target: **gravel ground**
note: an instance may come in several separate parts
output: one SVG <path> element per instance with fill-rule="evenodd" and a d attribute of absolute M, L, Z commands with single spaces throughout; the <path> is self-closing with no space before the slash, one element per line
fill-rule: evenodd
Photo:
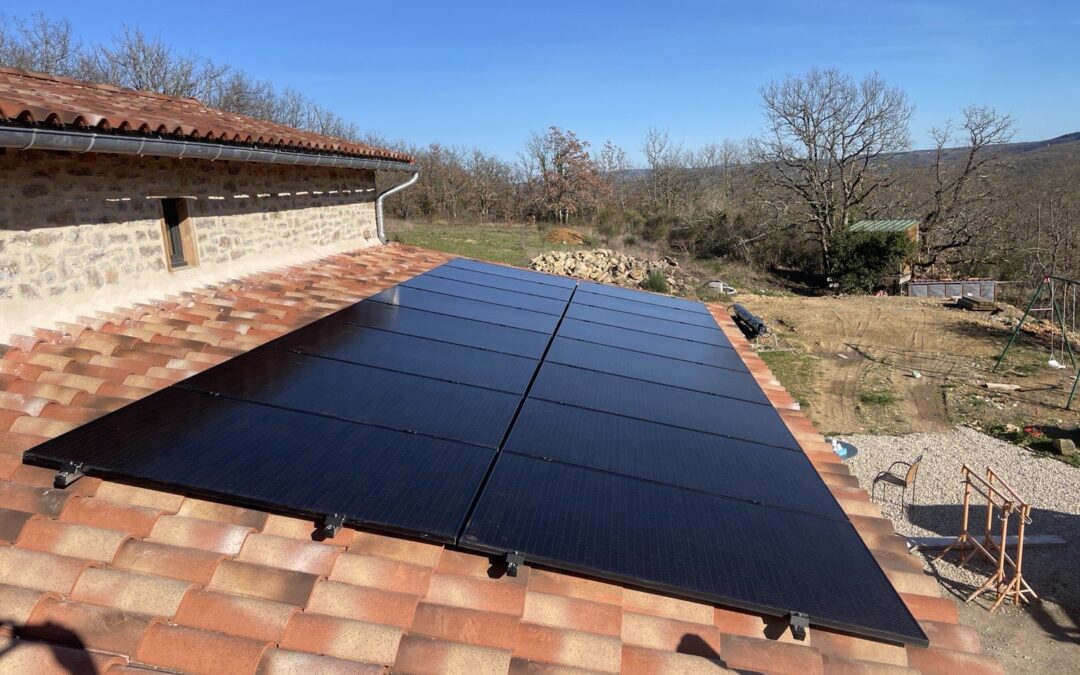
<path fill-rule="evenodd" d="M 956 536 L 961 526 L 963 489 L 960 468 L 964 464 L 981 473 L 989 464 L 1032 505 L 1032 522 L 1025 531 L 1030 534 L 1054 534 L 1066 539 L 1067 547 L 1025 548 L 1023 565 L 1024 578 L 1041 598 L 1060 605 L 1070 614 L 1074 623 L 1080 626 L 1080 470 L 1052 458 L 1037 457 L 1027 450 L 967 428 L 958 428 L 948 433 L 932 433 L 901 436 L 851 436 L 842 438 L 858 447 L 859 453 L 847 463 L 865 489 L 870 490 L 873 477 L 896 460 L 910 461 L 920 454 L 924 455 L 916 483 L 915 498 L 907 513 L 901 513 L 898 487 L 887 486 L 884 500 L 878 493 L 876 500 L 901 534 L 921 536 Z M 932 562 L 933 552 L 924 557 L 924 566 L 937 576 L 947 590 L 964 598 L 980 585 L 993 568 L 991 564 L 976 563 L 963 570 L 955 565 L 958 556 L 952 552 L 944 561 Z M 971 508 L 971 532 L 981 531 L 985 516 L 985 508 Z M 1015 534 L 1015 515 L 1010 522 L 1010 534 Z M 972 504 L 977 504 L 980 497 L 973 493 Z"/>

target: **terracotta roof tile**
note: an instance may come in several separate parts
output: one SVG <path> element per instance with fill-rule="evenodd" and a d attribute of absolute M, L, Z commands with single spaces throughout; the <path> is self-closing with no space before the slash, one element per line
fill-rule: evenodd
<path fill-rule="evenodd" d="M 720 652 L 720 632 L 715 626 L 686 622 L 630 612 L 625 612 L 622 617 L 621 636 L 623 643 L 658 650 L 665 650 L 707 656 Z"/>
<path fill-rule="evenodd" d="M 933 621 L 943 623 L 959 623 L 959 617 L 955 602 L 943 597 L 901 593 L 901 598 L 918 621 Z"/>
<path fill-rule="evenodd" d="M 254 673 L 269 643 L 181 626 L 156 624 L 147 631 L 137 651 L 133 652 L 135 661 L 149 665 L 192 673 Z"/>
<path fill-rule="evenodd" d="M 438 564 L 443 551 L 443 547 L 435 544 L 366 532 L 358 532 L 347 549 L 351 553 L 380 556 L 418 565 L 434 567 Z"/>
<path fill-rule="evenodd" d="M 270 513 L 261 529 L 263 534 L 281 537 L 287 537 L 304 541 L 311 541 L 317 525 L 311 520 L 291 517 Z M 321 543 L 337 546 L 346 547 L 359 534 L 356 530 L 347 527 L 339 529 L 333 538 L 323 539 Z"/>
<path fill-rule="evenodd" d="M 7 585 L 0 585 L 0 609 L 4 620 L 17 625 L 26 624 L 29 620 L 34 609 L 43 598 L 56 596 L 50 593 L 38 590 Z"/>
<path fill-rule="evenodd" d="M 38 397 L 7 391 L 0 391 L 0 409 L 9 410 L 36 416 L 40 414 L 45 407 L 54 403 L 52 400 L 42 397 Z"/>
<path fill-rule="evenodd" d="M 884 664 L 900 666 L 907 666 L 907 656 L 903 646 L 868 640 L 820 628 L 814 630 L 809 639 L 809 644 L 823 654 Z"/>
<path fill-rule="evenodd" d="M 34 514 L 22 511 L 0 508 L 0 542 L 7 543 L 14 543 L 18 538 L 28 520 L 34 517 Z"/>
<path fill-rule="evenodd" d="M 965 675 L 1004 675 L 1004 669 L 997 661 L 989 657 L 981 655 L 935 648 L 926 649 L 907 646 L 909 665 L 914 668 L 924 673 L 931 673 L 945 675 L 954 675 L 958 673 Z"/>
<path fill-rule="evenodd" d="M 100 486 L 95 494 L 97 498 L 118 503 L 144 507 L 174 514 L 179 510 L 185 499 L 182 495 L 115 482 L 107 481 Z"/>
<path fill-rule="evenodd" d="M 335 581 L 376 588 L 418 596 L 426 595 L 432 569 L 373 556 L 364 556 L 345 553 L 338 557 L 329 578 Z"/>
<path fill-rule="evenodd" d="M 287 624 L 298 608 L 293 605 L 258 598 L 201 590 L 196 590 L 188 593 L 180 604 L 173 622 L 186 626 L 232 634 L 257 640 L 278 643 L 284 635 Z"/>
<path fill-rule="evenodd" d="M 84 559 L 64 557 L 42 552 L 10 547 L 0 547 L 0 584 L 65 594 L 70 592 L 78 578 L 91 563 Z"/>
<path fill-rule="evenodd" d="M 511 615 L 421 602 L 416 608 L 410 632 L 416 634 L 456 642 L 509 650 L 513 649 L 516 631 L 521 618 Z"/>
<path fill-rule="evenodd" d="M 169 618 L 175 614 L 185 594 L 194 586 L 190 583 L 151 575 L 140 574 L 114 569 L 98 569 L 92 568 L 84 571 L 70 594 L 70 599 L 96 604 L 145 615 Z"/>
<path fill-rule="evenodd" d="M 722 659 L 712 659 L 699 656 L 668 651 L 660 651 L 624 644 L 622 648 L 621 663 L 622 671 L 626 673 L 657 675 L 695 675 L 699 673 L 733 673 L 737 672 L 724 667 Z"/>
<path fill-rule="evenodd" d="M 149 535 L 158 519 L 163 512 L 157 509 L 115 502 L 95 497 L 76 496 L 68 500 L 60 516 L 61 521 L 93 526 L 98 528 L 115 529 L 137 537 L 145 537 Z"/>
<path fill-rule="evenodd" d="M 72 495 L 63 491 L 40 487 L 14 482 L 2 482 L 0 486 L 0 507 L 15 510 L 46 515 L 52 517 L 58 516 Z"/>
<path fill-rule="evenodd" d="M 664 617 L 686 622 L 712 625 L 714 621 L 714 607 L 710 605 L 632 589 L 626 589 L 623 594 L 623 606 L 627 611 Z"/>
<path fill-rule="evenodd" d="M 280 644 L 282 648 L 316 653 L 374 664 L 390 665 L 394 663 L 402 633 L 400 629 L 377 624 L 355 621 L 311 613 L 298 613 L 293 616 L 286 630 L 285 636 Z"/>
<path fill-rule="evenodd" d="M 236 560 L 324 576 L 329 575 L 333 568 L 336 559 L 345 550 L 341 547 L 315 542 L 264 534 L 251 534 L 246 538 Z"/>
<path fill-rule="evenodd" d="M 914 675 L 919 672 L 909 667 L 897 666 L 892 666 L 885 664 L 863 661 L 825 654 L 823 658 L 824 671 L 829 675 Z"/>
<path fill-rule="evenodd" d="M 5 645 L 4 653 L 0 657 L 0 669 L 8 673 L 32 673 L 36 675 L 64 675 L 112 672 L 110 667 L 124 662 L 123 657 L 92 652 L 80 648 L 64 646 L 60 644 L 20 639 L 12 641 Z"/>
<path fill-rule="evenodd" d="M 517 658 L 602 672 L 619 672 L 621 663 L 621 644 L 618 638 L 604 636 L 576 631 L 562 630 L 524 623 L 518 625 L 513 655 Z"/>
<path fill-rule="evenodd" d="M 108 607 L 46 597 L 37 606 L 24 630 L 27 635 L 56 642 L 81 646 L 117 654 L 133 654 L 153 620 L 149 617 Z"/>
<path fill-rule="evenodd" d="M 29 435 L 34 435 L 49 438 L 53 438 L 73 429 L 82 423 L 23 415 L 14 421 L 9 428 L 11 432 Z"/>
<path fill-rule="evenodd" d="M 511 660 L 511 651 L 501 650 L 439 640 L 416 635 L 410 635 L 403 638 L 399 647 L 393 672 L 414 673 L 418 675 L 446 673 L 462 674 L 496 674 L 508 672 Z"/>
<path fill-rule="evenodd" d="M 207 588 L 211 590 L 252 596 L 305 607 L 319 575 L 273 568 L 255 564 L 224 560 L 218 566 Z"/>
<path fill-rule="evenodd" d="M 570 574 L 565 574 L 542 569 L 530 569 L 528 585 L 529 590 L 534 591 L 560 595 L 603 603 L 621 605 L 624 591 L 622 587 Z"/>
<path fill-rule="evenodd" d="M 502 583 L 498 580 L 473 578 L 435 573 L 431 578 L 425 600 L 432 603 L 454 606 L 519 616 L 523 613 L 526 593 L 524 588 Z"/>
<path fill-rule="evenodd" d="M 416 596 L 330 581 L 323 580 L 316 583 L 307 605 L 307 610 L 322 614 L 362 621 L 383 623 L 392 626 L 407 628 L 412 625 L 415 611 L 419 600 Z"/>
<path fill-rule="evenodd" d="M 219 564 L 225 556 L 209 551 L 190 549 L 134 539 L 128 539 L 119 549 L 112 563 L 113 567 L 202 584 L 208 583 L 213 576 Z"/>
<path fill-rule="evenodd" d="M 764 672 L 822 674 L 824 666 L 820 652 L 808 646 L 728 635 L 722 635 L 720 655 L 727 667 L 739 670 L 750 670 Z"/>
<path fill-rule="evenodd" d="M 981 649 L 981 643 L 979 635 L 973 628 L 955 623 L 941 623 L 930 621 L 924 621 L 920 623 L 928 636 L 931 648 L 937 648 L 974 653 L 979 653 Z"/>
<path fill-rule="evenodd" d="M 164 515 L 157 520 L 148 540 L 181 547 L 202 549 L 232 556 L 238 554 L 253 528 L 238 525 L 182 516 Z"/>
<path fill-rule="evenodd" d="M 241 507 L 188 497 L 184 502 L 176 515 L 234 524 L 261 530 L 268 517 L 267 513 Z"/>
<path fill-rule="evenodd" d="M 563 628 L 612 636 L 620 636 L 622 627 L 622 612 L 616 606 L 571 598 L 565 596 L 531 592 L 526 595 L 523 620 L 530 623 L 557 628 Z"/>
<path fill-rule="evenodd" d="M 114 558 L 118 549 L 129 536 L 122 532 L 76 524 L 54 521 L 43 518 L 30 521 L 24 528 L 17 542 L 18 547 L 108 563 Z"/>
<path fill-rule="evenodd" d="M 312 673 L 331 675 L 381 675 L 387 671 L 384 666 L 350 661 L 322 655 L 279 649 L 269 649 L 264 654 L 257 671 L 257 675 L 305 675 Z"/>
<path fill-rule="evenodd" d="M 15 454 L 20 457 L 25 450 L 47 440 L 45 437 L 38 436 L 7 431 L 0 431 L 0 454 Z"/>

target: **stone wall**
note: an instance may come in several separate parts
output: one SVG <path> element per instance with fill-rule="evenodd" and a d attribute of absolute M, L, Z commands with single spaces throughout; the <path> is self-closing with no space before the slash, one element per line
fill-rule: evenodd
<path fill-rule="evenodd" d="M 261 269 L 293 263 L 375 243 L 374 174 L 369 171 L 108 155 L 59 153 L 0 149 L 0 343 L 12 332 L 25 332 L 33 325 L 50 327 L 52 322 L 135 301 L 141 301 Z M 184 197 L 195 238 L 198 265 L 175 270 L 167 269 L 160 200 L 164 197 Z"/>

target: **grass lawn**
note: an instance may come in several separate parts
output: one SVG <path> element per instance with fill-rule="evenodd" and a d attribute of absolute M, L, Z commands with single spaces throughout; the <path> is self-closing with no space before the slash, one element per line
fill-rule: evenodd
<path fill-rule="evenodd" d="M 529 260 L 541 253 L 554 250 L 573 250 L 593 247 L 587 244 L 581 245 L 556 244 L 545 240 L 544 235 L 547 230 L 526 224 L 439 224 L 391 222 L 387 225 L 388 236 L 393 240 L 403 243 L 473 258 L 527 267 Z"/>
<path fill-rule="evenodd" d="M 816 357 L 805 353 L 786 351 L 775 351 L 761 350 L 758 354 L 783 386 L 798 402 L 803 410 L 811 406 L 809 396 L 815 391 L 814 387 L 818 377 L 818 367 Z"/>

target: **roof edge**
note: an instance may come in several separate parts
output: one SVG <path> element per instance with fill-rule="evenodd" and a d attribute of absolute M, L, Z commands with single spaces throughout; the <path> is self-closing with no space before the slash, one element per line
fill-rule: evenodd
<path fill-rule="evenodd" d="M 337 168 L 419 172 L 419 167 L 413 162 L 371 158 L 329 152 L 321 153 L 266 147 L 238 145 L 203 141 L 66 129 L 49 129 L 0 123 L 0 146 L 21 150 L 47 150 L 81 153 L 95 153 L 166 157 L 178 159 L 203 159 L 213 161 L 233 161 L 301 166 L 315 166 Z"/>

